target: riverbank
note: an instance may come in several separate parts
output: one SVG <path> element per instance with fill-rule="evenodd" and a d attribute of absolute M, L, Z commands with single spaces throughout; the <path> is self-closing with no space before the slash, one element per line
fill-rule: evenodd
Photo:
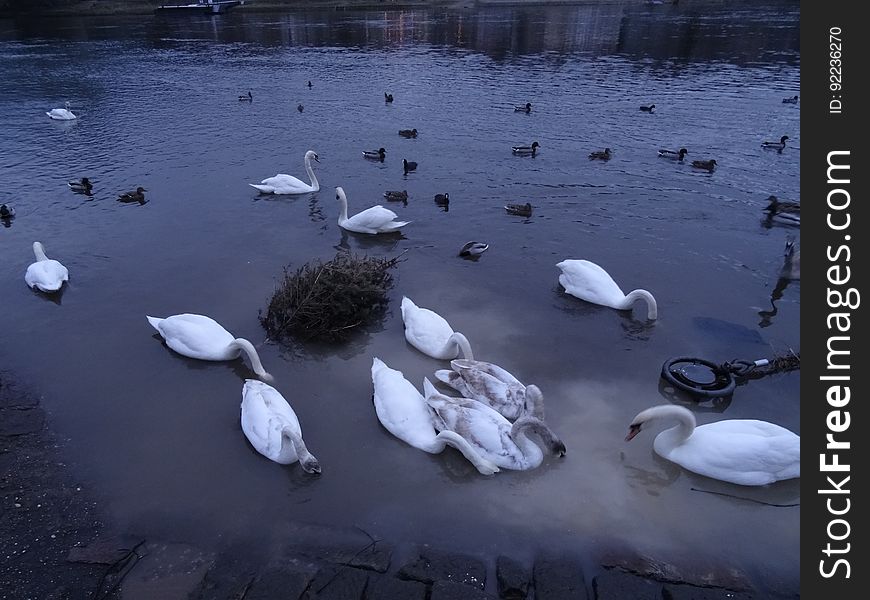
<path fill-rule="evenodd" d="M 73 469 L 63 461 L 64 444 L 54 436 L 36 394 L 7 373 L 0 373 L 0 496 L 1 501 L 0 536 L 6 543 L 0 575 L 0 598 L 133 600 L 156 597 L 165 600 L 220 598 L 273 599 L 329 598 L 355 600 L 521 600 L 533 593 L 536 600 L 635 599 L 749 600 L 762 597 L 797 598 L 797 591 L 780 595 L 756 594 L 745 576 L 734 571 L 680 567 L 628 552 L 603 551 L 596 557 L 539 554 L 530 563 L 509 555 L 473 556 L 424 544 L 395 546 L 371 532 L 297 524 L 280 539 L 291 540 L 278 548 L 265 548 L 230 540 L 224 549 L 201 549 L 182 540 L 149 540 L 133 532 L 116 533 L 104 521 L 104 509 L 86 483 L 76 480 Z"/>

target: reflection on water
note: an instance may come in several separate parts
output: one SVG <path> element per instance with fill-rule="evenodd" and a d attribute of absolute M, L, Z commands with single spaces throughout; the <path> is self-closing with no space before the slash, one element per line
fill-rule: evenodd
<path fill-rule="evenodd" d="M 68 439 L 69 462 L 107 498 L 113 521 L 154 538 L 186 539 L 204 545 L 235 539 L 269 539 L 298 522 L 362 528 L 399 543 L 424 539 L 434 545 L 490 554 L 505 548 L 522 557 L 537 548 L 581 553 L 607 540 L 668 561 L 693 560 L 734 566 L 764 585 L 797 589 L 800 512 L 690 490 L 736 491 L 678 469 L 652 452 L 652 438 L 623 443 L 628 420 L 649 404 L 688 400 L 661 387 L 661 364 L 672 356 L 697 356 L 716 361 L 769 356 L 772 348 L 799 348 L 799 284 L 776 284 L 788 229 L 759 224 L 768 195 L 799 198 L 800 106 L 780 102 L 799 88 L 798 1 L 765 2 L 624 3 L 382 12 L 231 14 L 221 18 L 109 18 L 0 21 L 0 110 L 6 117 L 0 166 L 18 212 L 13 227 L 0 227 L 0 302 L 5 314 L 0 359 L 10 370 L 40 384 L 53 426 Z M 469 337 L 476 354 L 543 388 L 549 422 L 569 452 L 533 471 L 481 478 L 456 451 L 434 457 L 408 447 L 381 428 L 372 407 L 371 356 L 379 356 L 415 384 L 445 365 L 408 347 L 398 307 L 403 295 L 437 311 Z M 283 272 L 313 259 L 330 260 L 337 250 L 401 258 L 384 318 L 340 346 L 266 344 L 258 319 Z M 251 370 L 244 360 L 208 364 L 178 356 L 154 337 L 145 314 L 205 313 L 258 346 L 264 364 L 300 418 L 308 445 L 324 467 L 317 480 L 265 460 L 249 447 L 239 427 L 240 391 Z M 726 418 L 758 418 L 800 432 L 798 371 L 750 381 L 725 402 L 690 404 L 702 424 Z M 649 289 L 659 302 L 660 319 L 649 323 L 642 308 L 620 312 L 572 298 L 559 287 L 557 263 L 570 257 L 591 259 L 628 286 Z M 399 236 L 369 237 L 339 229 L 335 185 L 347 189 L 354 211 L 387 204 L 409 223 Z M 37 239 L 70 269 L 71 284 L 59 301 L 35 297 L 22 280 Z M 301 175 L 300 156 L 309 148 L 318 152 L 321 192 L 298 196 L 260 196 L 247 185 L 275 172 Z M 657 149 L 682 147 L 691 159 L 717 159 L 713 173 L 658 158 Z M 739 492 L 760 500 L 798 495 L 795 482 Z M 50 122 L 44 112 L 70 99 L 81 117 L 70 124 Z M 491 245 L 479 261 L 457 260 L 458 250 L 471 239 Z M 114 199 L 139 185 L 148 189 L 148 204 L 126 208 Z M 85 175 L 96 182 L 92 198 L 71 194 L 66 182 Z M 791 139 L 783 153 L 761 151 L 760 142 L 785 134 Z M 534 160 L 514 158 L 512 145 L 541 142 Z M 505 204 L 533 204 L 533 219 L 506 215 Z M 362 161 L 361 150 L 386 147 L 384 163 Z M 386 203 L 383 191 L 406 189 L 408 204 Z M 588 152 L 613 148 L 611 161 L 588 161 Z M 419 170 L 403 176 L 401 158 L 420 162 Z M 439 210 L 432 197 L 450 194 L 450 211 Z M 415 140 L 397 135 L 411 126 L 421 132 Z M 526 101 L 534 105 L 527 115 L 513 109 Z M 253 102 L 237 101 L 251 89 Z"/>

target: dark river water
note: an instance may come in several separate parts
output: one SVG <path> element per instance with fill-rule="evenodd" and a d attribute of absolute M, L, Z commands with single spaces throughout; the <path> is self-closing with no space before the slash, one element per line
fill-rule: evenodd
<path fill-rule="evenodd" d="M 763 588 L 798 588 L 799 510 L 693 491 L 695 487 L 780 504 L 800 502 L 797 480 L 756 489 L 720 483 L 682 470 L 652 453 L 656 427 L 625 444 L 626 427 L 639 409 L 676 399 L 660 383 L 661 364 L 682 354 L 715 360 L 770 357 L 800 349 L 800 283 L 779 280 L 786 240 L 800 230 L 762 223 L 767 196 L 799 200 L 800 106 L 780 102 L 799 93 L 799 4 L 793 1 L 647 5 L 637 2 L 574 6 L 389 12 L 250 13 L 242 9 L 221 17 L 151 17 L 0 21 L 1 202 L 13 203 L 18 216 L 0 228 L 0 364 L 38 389 L 71 467 L 108 506 L 110 520 L 128 531 L 202 544 L 273 539 L 295 522 L 363 528 L 397 544 L 420 542 L 489 556 L 501 551 L 523 559 L 543 548 L 592 555 L 611 543 L 666 560 L 739 568 Z M 402 444 L 379 425 L 371 401 L 370 359 L 376 355 L 417 385 L 447 363 L 423 356 L 405 343 L 399 305 L 403 294 L 444 316 L 470 339 L 477 358 L 497 363 L 544 390 L 548 420 L 569 451 L 534 471 L 480 476 L 453 450 L 434 457 Z M 281 346 L 266 340 L 258 318 L 283 270 L 344 249 L 381 257 L 402 253 L 385 318 L 339 347 Z M 144 316 L 205 313 L 259 346 L 264 363 L 299 416 L 307 444 L 324 468 L 319 479 L 269 461 L 252 450 L 239 427 L 239 403 L 247 362 L 207 363 L 179 357 L 159 342 Z M 724 418 L 767 419 L 799 433 L 799 371 L 758 379 L 739 387 L 729 403 L 691 405 L 701 424 Z M 660 320 L 588 304 L 562 292 L 555 264 L 566 258 L 587 258 L 606 268 L 626 291 L 645 287 L 658 298 Z M 411 223 L 397 239 L 347 234 L 338 227 L 334 186 L 345 188 L 352 212 L 381 202 L 384 189 L 408 189 L 410 201 L 389 207 Z M 30 291 L 22 280 L 36 240 L 69 268 L 71 281 L 57 302 Z M 319 152 L 320 193 L 297 196 L 260 196 L 246 184 L 282 172 L 304 177 L 302 158 L 308 148 Z M 490 248 L 476 263 L 456 257 L 468 240 L 489 242 Z M 65 182 L 86 175 L 96 182 L 93 198 L 71 193 Z M 147 205 L 120 205 L 115 196 L 141 185 L 147 189 Z M 52 122 L 44 113 L 69 101 L 79 120 Z M 688 149 L 687 165 L 657 158 L 657 148 Z M 542 149 L 534 158 L 511 156 L 511 146 L 536 140 Z M 534 205 L 530 219 L 505 214 L 506 202 Z M 760 142 L 790 136 L 784 152 L 763 151 Z M 718 160 L 713 173 L 691 168 L 688 158 Z M 360 151 L 385 146 L 384 163 L 365 161 Z M 612 161 L 589 161 L 588 152 L 611 147 Z M 433 194 L 449 192 L 449 212 L 434 205 Z M 419 162 L 418 171 L 403 176 L 402 158 Z M 399 128 L 418 128 L 416 140 L 398 137 Z M 530 115 L 512 110 L 527 101 L 534 105 Z M 236 100 L 250 89 L 253 103 Z M 654 102 L 654 114 L 637 110 Z"/>

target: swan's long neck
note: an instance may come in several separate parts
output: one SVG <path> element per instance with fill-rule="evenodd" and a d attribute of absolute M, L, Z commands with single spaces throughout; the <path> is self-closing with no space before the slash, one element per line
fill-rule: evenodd
<path fill-rule="evenodd" d="M 538 387 L 534 385 L 530 385 L 526 387 L 525 394 L 525 402 L 527 413 L 543 421 L 545 417 L 542 393 Z"/>
<path fill-rule="evenodd" d="M 655 299 L 651 293 L 642 289 L 637 289 L 630 292 L 623 301 L 621 307 L 623 309 L 630 309 L 634 302 L 639 299 L 646 301 L 648 309 L 648 319 L 653 320 L 657 319 L 657 304 Z"/>
<path fill-rule="evenodd" d="M 42 244 L 38 242 L 34 242 L 33 247 L 34 254 L 38 262 L 39 261 L 44 261 L 49 260 L 45 253 Z"/>
<path fill-rule="evenodd" d="M 554 437 L 550 431 L 542 421 L 535 417 L 525 416 L 518 419 L 513 425 L 511 429 L 511 437 L 518 447 L 526 460 L 525 469 L 532 469 L 538 467 L 543 461 L 544 456 L 540 447 L 527 437 L 527 431 L 536 433 L 541 436 L 544 442 L 549 446 Z"/>
<path fill-rule="evenodd" d="M 461 332 L 454 332 L 448 339 L 446 344 L 447 346 L 458 345 L 464 358 L 468 360 L 474 360 L 470 344 L 466 337 Z"/>
<path fill-rule="evenodd" d="M 318 460 L 308 450 L 300 434 L 295 429 L 288 426 L 282 430 L 283 435 L 289 438 L 293 445 L 300 464 L 305 471 L 311 473 L 313 472 L 317 473 L 321 472 Z"/>
<path fill-rule="evenodd" d="M 343 193 L 339 195 L 340 206 L 341 208 L 339 218 L 339 225 L 348 220 L 348 206 L 346 198 Z"/>
<path fill-rule="evenodd" d="M 489 475 L 499 471 L 499 468 L 493 463 L 482 457 L 472 445 L 464 438 L 455 432 L 446 430 L 439 433 L 436 437 L 434 442 L 436 450 L 432 453 L 439 453 L 448 445 L 453 447 L 460 451 L 466 459 L 470 461 L 481 474 Z"/>
<path fill-rule="evenodd" d="M 644 420 L 647 421 L 652 419 L 661 418 L 674 419 L 678 421 L 678 425 L 662 432 L 659 436 L 665 436 L 671 445 L 676 446 L 686 441 L 693 433 L 696 426 L 696 420 L 694 414 L 689 410 L 679 406 L 671 405 L 661 405 L 646 410 Z"/>
<path fill-rule="evenodd" d="M 247 340 L 243 338 L 237 338 L 230 343 L 230 347 L 239 349 L 245 352 L 252 364 L 252 367 L 255 373 L 264 381 L 272 381 L 273 378 L 264 368 L 255 347 Z"/>
<path fill-rule="evenodd" d="M 305 167 L 309 177 L 311 187 L 314 188 L 314 192 L 319 190 L 319 183 L 317 179 L 313 169 L 311 165 L 311 159 L 306 156 L 304 163 L 305 163 Z"/>

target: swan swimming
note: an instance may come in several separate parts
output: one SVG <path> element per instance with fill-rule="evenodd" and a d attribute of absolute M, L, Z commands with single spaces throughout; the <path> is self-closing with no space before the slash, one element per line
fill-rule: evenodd
<path fill-rule="evenodd" d="M 251 444 L 259 453 L 273 461 L 282 464 L 289 464 L 298 461 L 304 472 L 318 474 L 322 472 L 319 462 L 308 450 L 303 440 L 301 428 L 297 416 L 285 398 L 273 387 L 258 380 L 246 379 L 242 392 L 241 413 L 240 419 L 243 432 Z"/>
<path fill-rule="evenodd" d="M 525 386 L 509 372 L 497 365 L 484 361 L 457 359 L 451 361 L 451 370 L 446 369 L 435 371 L 435 377 L 460 393 L 463 397 L 473 399 L 488 405 L 510 421 L 514 421 L 527 413 L 544 421 L 543 397 L 539 388 L 534 385 Z"/>
<path fill-rule="evenodd" d="M 758 420 L 730 419 L 697 426 L 694 414 L 684 407 L 673 405 L 658 405 L 642 411 L 632 420 L 626 441 L 632 440 L 641 430 L 643 425 L 655 419 L 678 420 L 678 425 L 659 433 L 652 444 L 656 453 L 690 471 L 716 479 L 741 485 L 756 486 L 764 485 L 781 480 L 800 477 L 800 436 L 778 425 Z"/>
<path fill-rule="evenodd" d="M 30 288 L 49 293 L 56 292 L 61 288 L 64 282 L 69 280 L 69 276 L 68 269 L 58 261 L 47 257 L 41 242 L 37 241 L 33 243 L 33 251 L 37 261 L 28 266 L 25 275 L 25 281 Z"/>
<path fill-rule="evenodd" d="M 347 213 L 348 208 L 346 195 L 342 187 L 336 187 L 336 199 L 340 201 L 341 207 L 338 223 L 340 227 L 349 231 L 360 233 L 372 234 L 397 232 L 402 227 L 406 225 L 411 221 L 395 221 L 398 217 L 394 212 L 378 204 L 348 218 Z"/>
<path fill-rule="evenodd" d="M 543 462 L 544 454 L 540 447 L 527 437 L 527 433 L 537 434 L 549 452 L 560 457 L 566 454 L 565 445 L 540 419 L 525 415 L 512 424 L 503 416 L 488 406 L 473 399 L 449 397 L 439 393 L 428 379 L 423 379 L 427 404 L 436 412 L 435 429 L 441 431 L 452 431 L 463 437 L 483 457 L 501 468 L 516 470 L 527 470 L 536 468 Z"/>
<path fill-rule="evenodd" d="M 406 380 L 401 372 L 390 368 L 378 358 L 374 356 L 371 370 L 374 392 L 374 402 L 377 415 L 382 425 L 396 437 L 416 448 L 434 454 L 442 452 L 447 444 L 457 449 L 483 474 L 489 475 L 499 471 L 498 467 L 480 456 L 464 438 L 451 431 L 446 431 L 436 434 L 433 422 L 433 415 L 424 398 L 411 383 Z"/>
<path fill-rule="evenodd" d="M 633 303 L 639 299 L 645 300 L 648 308 L 648 319 L 653 320 L 657 318 L 657 304 L 651 293 L 642 289 L 636 289 L 626 295 L 607 272 L 598 265 L 589 261 L 569 259 L 555 265 L 563 272 L 559 277 L 559 282 L 570 295 L 597 304 L 620 310 L 630 310 Z"/>
<path fill-rule="evenodd" d="M 264 381 L 272 381 L 273 377 L 265 371 L 255 347 L 245 338 L 236 338 L 221 325 L 209 317 L 202 315 L 185 313 L 170 316 L 165 318 L 145 317 L 164 339 L 169 347 L 176 352 L 191 358 L 212 361 L 224 361 L 237 359 L 243 350 L 250 360 L 254 371 Z"/>
<path fill-rule="evenodd" d="M 311 183 L 307 184 L 299 179 L 290 175 L 285 174 L 281 174 L 265 179 L 259 184 L 248 184 L 262 193 L 269 193 L 281 195 L 299 194 L 319 191 L 320 187 L 317 179 L 311 165 L 311 159 L 319 163 L 319 158 L 316 152 L 309 150 L 304 154 L 304 164 Z"/>
<path fill-rule="evenodd" d="M 405 337 L 408 342 L 417 349 L 430 357 L 438 359 L 455 359 L 461 351 L 464 358 L 473 360 L 472 350 L 466 337 L 461 333 L 454 331 L 446 320 L 435 312 L 428 309 L 419 307 L 407 297 L 403 297 L 401 305 L 401 311 L 405 329 Z"/>
<path fill-rule="evenodd" d="M 68 100 L 65 104 L 65 108 L 56 108 L 51 110 L 51 111 L 44 113 L 52 119 L 57 120 L 73 120 L 77 118 L 77 116 L 69 110 L 71 105 Z"/>

